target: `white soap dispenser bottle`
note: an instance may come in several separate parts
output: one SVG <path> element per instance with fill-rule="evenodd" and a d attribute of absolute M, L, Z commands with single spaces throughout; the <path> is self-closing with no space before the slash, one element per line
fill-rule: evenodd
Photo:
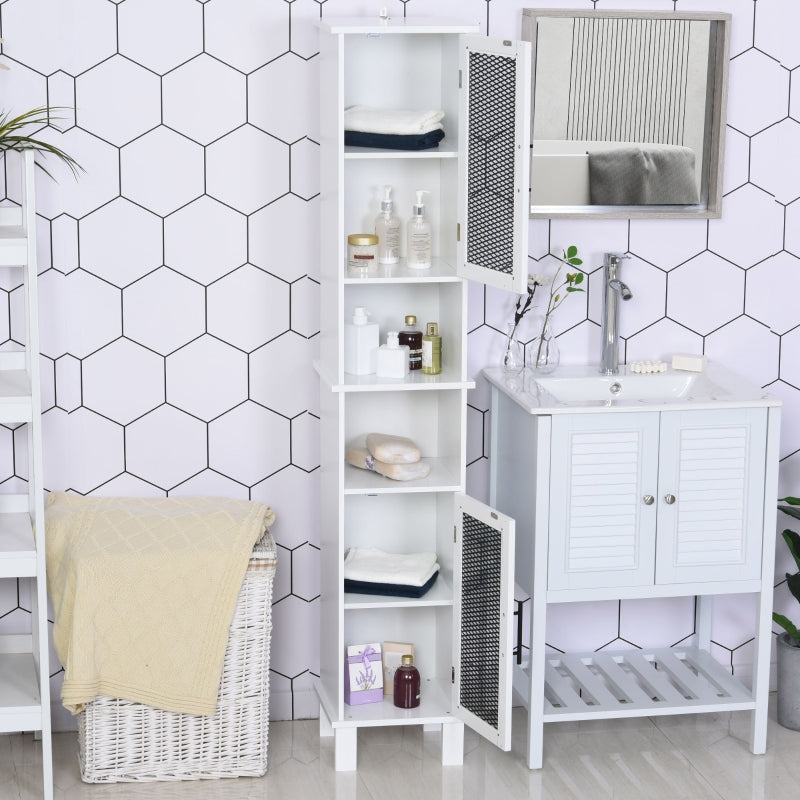
<path fill-rule="evenodd" d="M 377 351 L 379 344 L 379 323 L 370 323 L 368 310 L 363 307 L 355 307 L 351 323 L 345 323 L 343 340 L 344 350 L 344 371 L 354 375 L 364 375 L 376 373 Z"/>
<path fill-rule="evenodd" d="M 413 207 L 413 212 L 407 227 L 407 263 L 410 268 L 430 268 L 432 261 L 432 232 L 431 225 L 425 217 L 425 208 L 422 195 L 430 193 L 425 190 L 417 190 L 416 195 L 416 202 Z"/>
<path fill-rule="evenodd" d="M 381 212 L 377 217 L 375 223 L 375 232 L 378 237 L 378 262 L 382 264 L 394 264 L 399 263 L 401 238 L 401 222 L 398 216 L 393 211 L 392 189 L 391 185 L 384 185 L 384 198 L 381 203 Z"/>
<path fill-rule="evenodd" d="M 378 348 L 377 355 L 377 377 L 398 378 L 406 378 L 409 373 L 409 346 L 399 344 L 398 332 L 391 331 L 387 333 L 387 343 Z"/>

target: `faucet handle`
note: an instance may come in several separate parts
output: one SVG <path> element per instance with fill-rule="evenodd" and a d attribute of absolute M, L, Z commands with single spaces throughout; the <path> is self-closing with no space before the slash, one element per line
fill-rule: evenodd
<path fill-rule="evenodd" d="M 617 265 L 621 260 L 630 259 L 631 255 L 628 253 L 621 254 L 613 253 L 605 253 L 605 263 L 608 265 Z"/>

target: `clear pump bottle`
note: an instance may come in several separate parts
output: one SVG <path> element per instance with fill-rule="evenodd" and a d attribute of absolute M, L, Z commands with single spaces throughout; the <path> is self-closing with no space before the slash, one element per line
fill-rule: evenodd
<path fill-rule="evenodd" d="M 407 226 L 407 263 L 410 268 L 430 268 L 432 261 L 432 228 L 425 216 L 425 207 L 422 195 L 430 193 L 425 190 L 417 190 L 416 195 L 416 202 L 413 206 L 412 215 Z"/>
<path fill-rule="evenodd" d="M 381 212 L 375 219 L 375 232 L 378 237 L 378 262 L 382 264 L 394 264 L 399 263 L 401 238 L 401 222 L 398 216 L 393 211 L 392 189 L 391 185 L 384 185 L 384 198 L 381 203 Z"/>

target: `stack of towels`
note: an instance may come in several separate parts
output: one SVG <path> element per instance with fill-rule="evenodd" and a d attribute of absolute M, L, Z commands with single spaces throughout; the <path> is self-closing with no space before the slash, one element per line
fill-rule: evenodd
<path fill-rule="evenodd" d="M 346 453 L 346 461 L 353 466 L 376 472 L 394 480 L 406 481 L 426 477 L 430 472 L 430 464 L 422 460 L 419 447 L 411 440 L 405 437 L 376 433 L 369 433 L 366 438 L 366 447 L 350 447 Z"/>
<path fill-rule="evenodd" d="M 438 577 L 439 567 L 435 553 L 429 552 L 406 554 L 391 554 L 375 548 L 352 548 L 347 551 L 344 563 L 344 591 L 366 594 L 417 598 L 423 596 L 431 587 Z"/>
<path fill-rule="evenodd" d="M 344 110 L 345 145 L 404 150 L 423 150 L 436 147 L 444 137 L 443 124 L 444 112 L 440 110 L 385 110 L 357 104 Z"/>

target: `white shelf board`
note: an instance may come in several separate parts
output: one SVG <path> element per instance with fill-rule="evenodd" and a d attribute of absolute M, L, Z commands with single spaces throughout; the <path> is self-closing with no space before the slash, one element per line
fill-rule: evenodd
<path fill-rule="evenodd" d="M 425 458 L 431 465 L 431 473 L 425 478 L 407 481 L 396 481 L 375 472 L 360 469 L 351 465 L 346 465 L 344 477 L 345 483 L 344 491 L 345 495 L 356 494 L 381 494 L 427 492 L 454 492 L 463 491 L 458 466 L 458 459 L 432 458 Z"/>
<path fill-rule="evenodd" d="M 436 147 L 423 150 L 402 150 L 383 148 L 364 147 L 349 145 L 344 146 L 344 160 L 387 159 L 454 159 L 458 157 L 458 143 L 445 136 Z"/>
<path fill-rule="evenodd" d="M 26 422 L 32 419 L 32 403 L 30 381 L 25 370 L 0 370 L 0 422 Z"/>
<path fill-rule="evenodd" d="M 426 680 L 424 677 L 421 681 L 420 696 L 420 706 L 413 709 L 403 709 L 395 707 L 391 697 L 385 695 L 382 702 L 371 703 L 353 706 L 344 703 L 344 713 L 342 721 L 333 721 L 333 727 L 372 727 L 396 725 L 429 724 L 437 724 L 460 721 L 449 712 L 452 706 L 451 695 L 451 685 L 441 680 Z"/>
<path fill-rule="evenodd" d="M 0 654 L 0 732 L 42 730 L 42 712 L 34 662 L 31 653 Z"/>
<path fill-rule="evenodd" d="M 424 374 L 421 370 L 410 372 L 407 378 L 393 378 L 379 377 L 373 374 L 360 376 L 344 373 L 345 380 L 336 390 L 348 392 L 361 391 L 410 391 L 419 390 L 423 391 L 453 389 L 470 389 L 475 387 L 474 381 L 463 380 L 460 371 L 445 367 L 439 375 Z"/>
<path fill-rule="evenodd" d="M 379 264 L 372 269 L 349 268 L 344 264 L 344 284 L 354 284 L 421 283 L 436 283 L 459 282 L 464 279 L 457 274 L 455 265 L 447 260 L 437 257 L 433 257 L 429 268 L 412 268 L 407 266 L 407 260 L 403 258 L 396 264 Z"/>
<path fill-rule="evenodd" d="M 30 516 L 26 513 L 8 513 L 0 515 L 0 578 L 15 577 L 30 577 L 36 574 L 36 552 Z"/>
<path fill-rule="evenodd" d="M 440 575 L 436 582 L 424 596 L 416 598 L 361 594 L 349 592 L 344 592 L 344 610 L 379 609 L 407 607 L 411 608 L 441 606 L 451 606 L 453 602 L 453 594 L 452 587 L 448 581 Z"/>
<path fill-rule="evenodd" d="M 734 677 L 706 651 L 690 647 L 614 652 L 598 652 L 563 655 L 549 654 L 545 660 L 545 683 L 544 722 L 700 713 L 754 709 L 756 704 L 750 691 Z"/>
<path fill-rule="evenodd" d="M 25 264 L 27 260 L 27 240 L 24 228 L 21 226 L 4 226 L 0 228 L 0 266 L 20 266 Z"/>

